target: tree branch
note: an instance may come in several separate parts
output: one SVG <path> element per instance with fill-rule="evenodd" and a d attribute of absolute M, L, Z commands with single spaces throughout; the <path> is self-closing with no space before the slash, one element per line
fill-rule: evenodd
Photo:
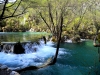
<path fill-rule="evenodd" d="M 63 20 L 63 12 L 61 12 L 60 20 L 60 24 L 59 33 L 57 36 L 58 36 L 57 49 L 53 60 L 52 63 L 49 64 L 52 65 L 56 63 L 59 50 L 60 43 L 61 39 L 62 32 Z"/>
<path fill-rule="evenodd" d="M 4 6 L 2 12 L 1 16 L 0 14 L 0 19 L 3 17 L 6 9 L 6 5 L 8 2 L 8 0 L 5 0 Z"/>
<path fill-rule="evenodd" d="M 20 13 L 15 15 L 14 14 L 19 6 L 22 0 L 21 0 L 17 7 L 16 6 L 16 10 L 13 12 L 14 13 L 9 16 L 3 17 L 5 16 L 0 16 L 0 20 L 2 20 L 8 18 L 19 16 L 26 13 L 25 11 L 29 6 L 28 4 L 27 7 L 23 9 L 24 10 Z M 6 6 L 5 9 L 6 11 Z"/>
<path fill-rule="evenodd" d="M 14 17 L 19 16 L 26 13 L 25 11 L 24 13 L 25 9 L 22 13 L 16 15 L 6 16 L 8 17 L 3 17 L 0 19 L 4 19 Z"/>
<path fill-rule="evenodd" d="M 13 4 L 5 8 L 7 8 L 12 7 L 17 1 L 17 0 L 13 3 Z"/>
<path fill-rule="evenodd" d="M 43 17 L 41 12 L 39 12 L 40 15 L 42 19 L 45 23 L 51 32 L 52 34 L 52 31 L 49 25 L 46 21 L 44 17 Z"/>
<path fill-rule="evenodd" d="M 49 10 L 49 14 L 50 20 L 52 24 L 53 28 L 53 32 L 55 32 L 55 28 L 53 18 L 51 11 L 51 5 L 52 4 L 48 3 Z"/>
<path fill-rule="evenodd" d="M 15 69 L 12 71 L 17 71 L 18 73 L 29 70 L 35 70 L 46 67 L 50 65 L 51 65 L 53 58 L 49 58 L 46 62 L 39 66 L 30 66 L 23 68 Z"/>
<path fill-rule="evenodd" d="M 20 5 L 22 0 L 20 0 L 20 1 L 18 5 L 12 15 L 13 16 Z"/>

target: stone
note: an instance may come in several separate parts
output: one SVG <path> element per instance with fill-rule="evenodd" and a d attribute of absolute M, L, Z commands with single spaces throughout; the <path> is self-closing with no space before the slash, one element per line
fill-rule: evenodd
<path fill-rule="evenodd" d="M 6 66 L 7 65 L 1 65 L 0 63 L 0 75 L 20 75 L 20 74 L 14 71 L 13 71 Z"/>
<path fill-rule="evenodd" d="M 4 70 L 8 68 L 6 65 L 2 65 L 0 68 L 2 70 Z"/>
<path fill-rule="evenodd" d="M 20 42 L 19 42 L 14 45 L 14 49 L 13 53 L 17 54 L 21 54 L 25 53 L 25 49 L 23 48 Z"/>
<path fill-rule="evenodd" d="M 14 71 L 13 71 L 9 74 L 12 75 L 20 75 L 20 74 Z"/>

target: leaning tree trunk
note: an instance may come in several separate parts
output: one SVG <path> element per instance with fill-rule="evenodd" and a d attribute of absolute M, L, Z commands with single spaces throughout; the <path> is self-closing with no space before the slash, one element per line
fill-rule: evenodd
<path fill-rule="evenodd" d="M 60 43 L 62 32 L 63 18 L 63 14 L 61 12 L 60 23 L 59 30 L 59 34 L 57 35 L 58 37 L 57 47 L 56 52 L 54 58 L 49 58 L 45 63 L 40 66 L 29 66 L 27 67 L 14 70 L 15 71 L 19 72 L 19 73 L 24 71 L 31 70 L 35 70 L 46 67 L 47 66 L 52 65 L 56 63 L 59 50 Z"/>
<path fill-rule="evenodd" d="M 49 64 L 51 65 L 56 63 L 59 50 L 61 38 L 62 32 L 63 19 L 63 11 L 61 14 L 60 20 L 59 33 L 57 36 L 58 36 L 57 39 L 58 37 L 57 47 L 55 55 L 53 60 L 52 63 Z"/>
<path fill-rule="evenodd" d="M 53 58 L 50 58 L 43 64 L 41 66 L 29 66 L 24 68 L 19 68 L 19 69 L 17 69 L 15 71 L 19 72 L 26 71 L 26 70 L 36 70 L 37 69 L 43 68 L 47 66 L 55 64 L 57 60 L 58 52 L 59 52 L 59 47 L 60 47 L 61 34 L 62 35 L 62 25 L 63 25 L 63 13 L 64 13 L 64 10 L 61 10 L 61 13 L 59 17 L 58 25 L 57 26 L 58 26 L 57 32 L 58 34 L 56 35 L 58 40 L 57 40 L 57 49 L 56 50 L 55 56 Z M 43 20 L 47 26 L 48 27 L 52 34 L 52 31 L 49 24 L 47 23 L 46 19 L 42 16 L 42 13 L 40 13 L 40 15 Z M 52 21 L 52 23 L 53 23 L 53 17 L 51 16 L 51 12 L 50 12 L 51 10 L 49 9 L 50 11 L 49 11 L 49 17 L 51 17 L 51 21 Z M 55 27 L 54 24 L 52 24 L 55 30 Z M 59 25 L 59 26 L 58 25 Z M 53 33 L 54 33 L 54 32 Z M 59 32 L 59 33 L 58 32 Z"/>

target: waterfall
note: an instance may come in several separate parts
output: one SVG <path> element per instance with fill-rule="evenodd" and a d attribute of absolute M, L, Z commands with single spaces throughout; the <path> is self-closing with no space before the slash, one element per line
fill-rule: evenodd
<path fill-rule="evenodd" d="M 28 40 L 27 42 L 23 42 L 21 43 L 19 42 L 20 43 L 2 42 L 2 47 L 0 47 L 2 52 L 5 52 L 5 53 L 14 53 L 15 51 L 14 49 L 15 49 L 15 46 L 16 44 L 20 44 L 25 51 L 24 51 L 25 53 L 24 54 L 27 54 L 27 53 L 33 53 L 38 51 L 40 47 L 44 46 L 45 44 L 44 43 L 45 43 L 43 39 L 40 39 L 38 42 L 29 42 Z M 20 48 L 17 48 L 16 50 L 18 50 L 19 52 Z M 18 46 L 17 46 L 18 47 Z M 18 49 L 19 49 L 19 50 Z"/>
<path fill-rule="evenodd" d="M 36 43 L 31 42 L 27 42 L 21 43 L 22 47 L 25 49 L 25 53 L 23 54 L 19 54 L 9 53 L 11 52 L 7 53 L 4 53 L 4 51 L 2 52 L 0 52 L 0 63 L 3 64 L 7 65 L 10 69 L 15 70 L 13 69 L 18 69 L 28 66 L 39 66 L 43 64 L 45 63 L 43 62 L 45 62 L 50 58 L 54 56 L 56 51 L 56 48 L 53 47 L 54 43 L 52 41 L 48 41 L 45 45 L 44 42 L 41 38 L 41 40 L 38 41 L 40 42 L 34 42 Z M 61 49 L 61 47 L 59 52 L 62 56 L 62 54 L 65 54 L 64 49 Z M 8 50 L 7 46 L 9 45 L 5 45 L 4 48 Z M 60 57 L 59 55 L 58 58 Z M 11 46 L 13 46 L 12 44 Z"/>
<path fill-rule="evenodd" d="M 44 63 L 47 59 L 53 56 L 54 56 L 55 52 L 56 52 L 56 48 L 52 47 L 53 43 L 49 41 L 48 43 L 47 41 L 47 45 L 46 43 L 45 45 L 43 40 L 41 40 L 38 42 L 32 43 L 34 42 L 21 43 L 22 47 L 25 49 L 25 53 L 23 54 L 14 54 L 12 48 L 13 50 L 14 44 L 10 45 L 12 44 L 7 44 L 3 45 L 2 52 L 0 52 L 0 63 L 4 64 L 11 68 L 12 69 L 16 68 L 23 67 L 31 65 L 35 65 L 33 66 L 38 65 L 40 65 Z M 5 50 L 12 50 L 12 52 L 9 51 L 8 53 L 4 53 Z"/>
<path fill-rule="evenodd" d="M 31 43 L 27 43 L 23 46 L 25 50 L 25 53 L 32 53 L 38 51 L 39 45 L 35 44 L 37 43 L 33 43 L 29 42 Z"/>
<path fill-rule="evenodd" d="M 4 44 L 2 50 L 0 50 L 6 53 L 13 53 L 14 45 L 10 44 Z"/>

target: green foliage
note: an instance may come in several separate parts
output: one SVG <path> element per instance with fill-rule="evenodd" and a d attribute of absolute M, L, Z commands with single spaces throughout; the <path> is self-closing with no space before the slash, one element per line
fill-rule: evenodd
<path fill-rule="evenodd" d="M 4 21 L 0 21 L 0 27 L 2 27 L 6 26 L 6 22 L 3 20 Z"/>
<path fill-rule="evenodd" d="M 72 42 L 75 43 L 80 42 L 80 36 L 79 35 L 76 35 L 72 38 Z"/>
<path fill-rule="evenodd" d="M 3 27 L 9 31 L 15 28 L 16 31 L 20 31 L 21 32 L 26 30 L 26 31 L 30 29 L 31 28 L 35 29 L 35 31 L 45 31 L 50 32 L 50 31 L 41 18 L 39 14 L 39 12 L 41 12 L 43 16 L 44 18 L 45 16 L 45 18 L 48 23 L 49 24 L 53 24 L 50 21 L 48 10 L 48 3 L 52 4 L 51 5 L 51 13 L 53 17 L 54 26 L 57 26 L 59 23 L 56 22 L 59 21 L 60 14 L 63 9 L 64 11 L 64 22 L 63 31 L 69 32 L 65 34 L 67 34 L 72 32 L 73 33 L 69 36 L 71 36 L 75 34 L 79 34 L 79 32 L 83 32 L 94 35 L 98 29 L 99 32 L 100 27 L 100 23 L 99 19 L 100 21 L 99 15 L 100 17 L 100 9 L 99 11 L 100 6 L 95 3 L 99 1 L 95 1 L 95 2 L 92 0 L 91 1 L 85 0 L 76 0 L 78 1 L 74 0 L 27 0 L 29 1 L 25 0 L 22 0 L 22 1 L 15 14 L 18 14 L 23 11 L 23 9 L 27 7 L 26 13 L 22 15 L 19 15 L 18 17 L 6 19 L 7 20 L 2 21 L 2 24 L 0 21 L 0 26 Z M 8 9 L 5 11 L 5 15 L 3 16 L 7 16 L 12 14 L 17 6 L 19 4 L 20 0 L 17 0 L 15 4 L 11 7 L 10 6 L 14 3 L 9 3 L 8 2 L 7 7 L 10 7 L 5 9 Z M 3 5 L 4 4 L 0 4 L 0 9 L 2 9 Z M 3 11 L 0 11 L 0 15 L 1 13 Z M 86 8 L 86 13 L 85 11 Z M 79 23 L 79 27 L 78 25 Z"/>

